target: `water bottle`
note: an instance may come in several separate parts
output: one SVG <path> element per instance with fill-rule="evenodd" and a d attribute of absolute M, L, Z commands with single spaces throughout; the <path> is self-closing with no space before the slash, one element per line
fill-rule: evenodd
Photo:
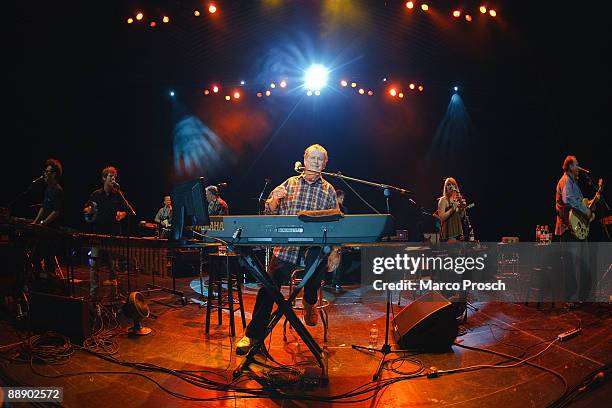
<path fill-rule="evenodd" d="M 540 225 L 536 225 L 536 243 L 540 241 Z"/>
<path fill-rule="evenodd" d="M 473 229 L 471 228 L 470 227 L 469 236 L 469 240 L 470 242 L 474 242 L 475 238 Z"/>
<path fill-rule="evenodd" d="M 368 348 L 370 352 L 373 352 L 377 345 L 378 339 L 378 328 L 375 322 L 370 325 L 369 333 Z"/>

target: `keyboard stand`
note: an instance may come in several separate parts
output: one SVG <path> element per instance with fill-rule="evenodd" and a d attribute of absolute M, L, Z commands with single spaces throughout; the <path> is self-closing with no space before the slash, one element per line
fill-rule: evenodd
<path fill-rule="evenodd" d="M 296 315 L 292 308 L 292 304 L 300 291 L 314 274 L 321 263 L 331 251 L 330 245 L 324 245 L 315 261 L 305 273 L 304 278 L 286 300 L 267 273 L 262 272 L 260 264 L 254 260 L 250 254 L 240 254 L 240 261 L 243 266 L 248 267 L 253 275 L 262 285 L 277 305 L 277 309 L 272 314 L 267 326 L 264 339 L 255 343 L 251 349 L 243 359 L 233 373 L 233 377 L 237 378 L 242 375 L 244 370 L 248 368 L 251 363 L 257 363 L 254 358 L 257 353 L 264 345 L 265 339 L 271 334 L 273 329 L 284 315 L 296 332 L 309 349 L 315 358 L 321 370 L 320 384 L 324 386 L 328 384 L 328 377 L 326 357 L 323 351 Z M 227 246 L 232 252 L 236 252 L 231 246 Z"/>

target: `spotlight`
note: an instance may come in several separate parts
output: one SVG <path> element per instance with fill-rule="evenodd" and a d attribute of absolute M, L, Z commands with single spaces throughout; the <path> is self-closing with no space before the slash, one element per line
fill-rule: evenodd
<path fill-rule="evenodd" d="M 414 3 L 412 1 L 408 1 L 407 3 L 406 1 L 406 7 L 409 9 L 413 9 L 414 7 Z"/>
<path fill-rule="evenodd" d="M 200 15 L 200 11 L 196 9 L 195 11 L 194 9 L 194 16 L 199 17 Z"/>
<path fill-rule="evenodd" d="M 484 6 L 480 6 L 479 10 L 482 14 L 486 14 L 487 12 L 487 8 L 483 5 Z"/>
<path fill-rule="evenodd" d="M 256 96 L 259 98 L 261 98 L 263 96 L 262 92 L 257 92 Z"/>
<path fill-rule="evenodd" d="M 164 24 L 165 23 L 169 23 L 170 20 L 168 16 L 164 16 L 162 20 Z"/>
<path fill-rule="evenodd" d="M 144 16 L 142 12 L 138 12 L 140 13 L 137 13 L 136 18 L 136 20 L 140 21 L 141 20 L 142 20 Z"/>
<path fill-rule="evenodd" d="M 413 90 L 415 89 L 415 85 L 414 83 L 410 83 L 409 86 L 410 89 Z"/>
<path fill-rule="evenodd" d="M 427 4 L 423 4 L 422 3 L 421 8 L 423 11 L 427 11 L 429 10 L 429 6 Z"/>
<path fill-rule="evenodd" d="M 383 82 L 386 82 L 387 80 L 386 76 L 384 79 L 383 77 Z"/>
<path fill-rule="evenodd" d="M 419 84 L 418 89 L 421 93 L 424 89 L 425 88 L 421 85 L 420 86 Z"/>
<path fill-rule="evenodd" d="M 213 14 L 217 11 L 217 7 L 213 4 L 210 4 L 208 8 L 209 13 Z"/>
<path fill-rule="evenodd" d="M 154 28 L 156 26 L 156 22 L 155 21 L 151 21 L 149 25 L 150 25 L 151 28 Z"/>
<path fill-rule="evenodd" d="M 322 89 L 326 85 L 328 77 L 328 70 L 323 66 L 319 64 L 314 64 L 306 71 L 304 79 L 304 87 L 308 90 L 312 90 L 316 91 Z"/>
<path fill-rule="evenodd" d="M 403 98 L 404 96 L 404 95 L 401 91 L 398 95 L 399 98 Z"/>
<path fill-rule="evenodd" d="M 471 15 L 467 15 L 466 13 L 465 17 L 466 21 L 471 22 L 472 20 L 472 19 Z"/>
<path fill-rule="evenodd" d="M 308 90 L 306 94 L 308 95 L 306 96 L 312 96 L 313 92 L 312 94 L 312 91 Z"/>
<path fill-rule="evenodd" d="M 453 16 L 453 17 L 458 18 L 461 16 L 461 11 L 457 10 L 456 10 L 452 12 Z"/>
<path fill-rule="evenodd" d="M 127 23 L 130 24 L 132 24 L 134 21 L 131 17 L 127 19 Z"/>
<path fill-rule="evenodd" d="M 233 96 L 235 99 L 239 99 L 241 95 L 240 94 L 239 92 L 234 92 Z"/>
<path fill-rule="evenodd" d="M 225 98 L 226 101 L 229 101 L 231 99 L 229 95 L 226 95 Z"/>
<path fill-rule="evenodd" d="M 489 13 L 491 17 L 496 17 L 497 14 L 495 10 L 491 9 L 493 10 L 489 10 Z"/>
<path fill-rule="evenodd" d="M 265 93 L 266 96 L 270 96 L 271 95 L 271 91 L 269 90 L 268 89 Z"/>
<path fill-rule="evenodd" d="M 394 97 L 397 95 L 397 92 L 395 88 L 391 88 L 389 91 L 389 94 Z"/>
<path fill-rule="evenodd" d="M 366 91 L 362 88 L 360 88 L 358 92 L 363 95 L 365 92 Z"/>
<path fill-rule="evenodd" d="M 204 90 L 204 95 L 209 95 L 210 91 L 207 89 Z"/>
<path fill-rule="evenodd" d="M 284 80 L 280 82 L 280 86 L 281 88 L 285 88 L 287 84 L 286 81 L 285 82 Z"/>
<path fill-rule="evenodd" d="M 351 85 L 352 88 L 354 88 L 358 85 L 354 82 L 352 82 Z"/>
<path fill-rule="evenodd" d="M 175 96 L 175 92 L 174 91 L 170 91 L 169 94 L 172 98 L 173 97 Z"/>
<path fill-rule="evenodd" d="M 315 96 L 320 96 L 320 90 L 317 90 L 314 92 Z"/>
<path fill-rule="evenodd" d="M 368 96 L 372 96 L 373 95 L 373 91 L 371 90 L 368 91 Z"/>
<path fill-rule="evenodd" d="M 270 88 L 274 89 L 276 87 L 275 83 L 271 83 L 270 86 Z"/>
<path fill-rule="evenodd" d="M 240 83 L 241 87 L 243 85 L 245 85 L 245 81 L 243 80 L 241 80 Z"/>
<path fill-rule="evenodd" d="M 342 87 L 346 87 L 348 84 L 349 83 L 345 80 L 341 80 L 340 83 Z"/>
<path fill-rule="evenodd" d="M 219 92 L 219 88 L 216 84 L 212 89 L 214 93 L 218 93 Z"/>
<path fill-rule="evenodd" d="M 458 86 L 454 86 L 453 88 L 455 92 L 458 92 L 459 87 Z"/>

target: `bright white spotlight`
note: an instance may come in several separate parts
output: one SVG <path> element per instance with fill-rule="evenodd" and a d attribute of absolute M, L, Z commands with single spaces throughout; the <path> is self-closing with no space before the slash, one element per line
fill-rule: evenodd
<path fill-rule="evenodd" d="M 170 91 L 169 94 L 172 98 L 173 97 L 175 96 L 175 92 L 174 91 Z"/>
<path fill-rule="evenodd" d="M 454 86 L 454 88 L 453 88 L 455 92 L 457 92 L 459 88 L 457 87 L 459 86 Z"/>
<path fill-rule="evenodd" d="M 306 71 L 304 79 L 304 87 L 308 90 L 317 91 L 322 89 L 326 85 L 329 73 L 327 69 L 323 66 L 319 64 L 313 65 Z"/>

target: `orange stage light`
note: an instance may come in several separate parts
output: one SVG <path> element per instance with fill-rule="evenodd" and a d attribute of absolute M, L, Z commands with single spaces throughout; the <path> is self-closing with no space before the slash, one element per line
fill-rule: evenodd
<path fill-rule="evenodd" d="M 263 96 L 262 92 L 257 92 L 256 96 L 259 98 L 261 98 Z"/>
<path fill-rule="evenodd" d="M 418 89 L 421 93 L 424 89 L 425 88 L 421 85 L 420 86 L 419 84 Z"/>
<path fill-rule="evenodd" d="M 130 24 L 132 24 L 134 20 L 130 17 L 130 18 L 127 19 L 127 23 Z"/>
<path fill-rule="evenodd" d="M 358 94 L 364 94 L 365 92 L 366 91 L 362 88 L 360 88 L 358 92 L 360 93 Z"/>
<path fill-rule="evenodd" d="M 487 8 L 483 5 L 484 6 L 480 6 L 479 10 L 482 14 L 486 14 L 487 12 Z"/>
<path fill-rule="evenodd" d="M 280 82 L 280 86 L 281 88 L 285 88 L 287 84 L 286 81 L 285 82 L 284 80 Z"/>
<path fill-rule="evenodd" d="M 472 20 L 472 19 L 471 15 L 467 15 L 466 13 L 465 17 L 466 21 L 471 22 Z"/>
<path fill-rule="evenodd" d="M 369 90 L 368 92 L 368 96 L 372 96 L 374 94 L 372 90 Z"/>
<path fill-rule="evenodd" d="M 270 96 L 271 95 L 271 91 L 269 90 L 268 89 L 265 93 L 266 96 Z"/>
<path fill-rule="evenodd" d="M 203 95 L 209 95 L 210 91 L 207 89 L 205 89 L 203 93 L 205 94 Z"/>
<path fill-rule="evenodd" d="M 217 11 L 217 7 L 213 4 L 209 5 L 208 9 L 209 13 L 213 14 Z"/>
<path fill-rule="evenodd" d="M 213 85 L 213 89 L 212 87 L 214 93 L 218 93 L 219 89 L 219 87 L 215 85 L 214 87 Z"/>
<path fill-rule="evenodd" d="M 235 99 L 239 99 L 241 95 L 240 94 L 239 92 L 234 92 L 233 96 Z"/>
<path fill-rule="evenodd" d="M 497 14 L 495 10 L 489 10 L 489 13 L 491 17 L 496 17 Z"/>
<path fill-rule="evenodd" d="M 136 19 L 139 21 L 142 20 L 144 16 L 142 12 L 140 12 L 136 15 Z"/>
<path fill-rule="evenodd" d="M 407 3 L 406 1 L 406 7 L 409 9 L 413 9 L 414 7 L 414 3 L 412 1 L 408 1 Z"/>
<path fill-rule="evenodd" d="M 348 84 L 346 80 L 341 80 L 340 83 L 342 87 L 346 87 Z"/>
<path fill-rule="evenodd" d="M 392 96 L 396 96 L 397 94 L 397 92 L 395 88 L 391 88 L 389 91 L 389 94 Z"/>
<path fill-rule="evenodd" d="M 358 85 L 354 82 L 352 82 L 351 85 L 352 88 L 354 88 Z"/>
<path fill-rule="evenodd" d="M 422 3 L 421 8 L 423 11 L 427 11 L 429 10 L 429 6 L 427 4 L 423 4 Z"/>
<path fill-rule="evenodd" d="M 457 10 L 456 10 L 452 12 L 453 16 L 453 17 L 457 18 L 461 16 L 461 11 Z"/>
<path fill-rule="evenodd" d="M 198 10 L 194 10 L 194 16 L 199 17 L 200 15 L 200 11 Z"/>
<path fill-rule="evenodd" d="M 415 89 L 415 85 L 414 83 L 410 83 L 409 86 L 410 89 L 413 90 Z"/>
<path fill-rule="evenodd" d="M 164 24 L 165 23 L 169 23 L 170 20 L 168 16 L 164 16 L 162 20 Z"/>
<path fill-rule="evenodd" d="M 229 95 L 226 95 L 225 98 L 228 102 L 230 99 L 231 99 Z"/>
<path fill-rule="evenodd" d="M 404 95 L 401 91 L 398 95 L 399 98 L 403 98 L 404 96 Z"/>

